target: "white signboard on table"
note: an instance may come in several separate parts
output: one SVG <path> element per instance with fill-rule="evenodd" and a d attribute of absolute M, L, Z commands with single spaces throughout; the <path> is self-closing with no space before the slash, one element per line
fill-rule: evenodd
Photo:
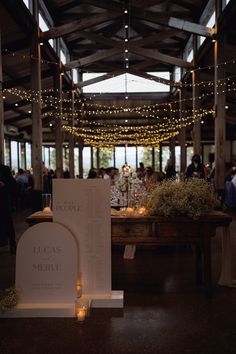
<path fill-rule="evenodd" d="M 53 182 L 53 221 L 61 224 L 67 227 L 74 235 L 77 241 L 78 247 L 78 268 L 79 280 L 81 284 L 83 296 L 90 297 L 93 301 L 93 307 L 106 307 L 104 300 L 105 298 L 111 300 L 111 304 L 107 301 L 107 307 L 123 307 L 123 292 L 112 292 L 111 287 L 111 228 L 110 205 L 110 181 L 101 179 L 89 179 L 85 180 L 79 179 L 55 179 Z"/>
<path fill-rule="evenodd" d="M 16 288 L 19 294 L 19 302 L 16 307 L 12 311 L 6 312 L 6 317 L 75 317 L 75 304 L 77 293 L 76 289 L 77 275 L 77 246 L 74 238 L 70 231 L 63 226 L 59 224 L 47 222 L 43 222 L 30 227 L 21 237 L 18 243 L 16 258 Z"/>

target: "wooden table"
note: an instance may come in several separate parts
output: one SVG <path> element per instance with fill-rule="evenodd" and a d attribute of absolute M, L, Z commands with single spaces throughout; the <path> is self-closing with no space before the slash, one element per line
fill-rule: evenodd
<path fill-rule="evenodd" d="M 126 216 L 111 216 L 111 230 L 112 244 L 119 245 L 185 245 L 194 244 L 196 247 L 196 261 L 197 279 L 199 280 L 203 277 L 205 288 L 209 294 L 211 290 L 211 238 L 215 236 L 217 227 L 228 227 L 233 219 L 230 216 L 219 211 L 215 211 L 195 219 L 187 217 L 170 217 L 170 218 L 159 216 L 141 216 L 136 217 Z M 52 215 L 47 215 L 43 216 L 32 214 L 27 219 L 28 224 L 32 225 L 39 222 L 52 221 Z"/>

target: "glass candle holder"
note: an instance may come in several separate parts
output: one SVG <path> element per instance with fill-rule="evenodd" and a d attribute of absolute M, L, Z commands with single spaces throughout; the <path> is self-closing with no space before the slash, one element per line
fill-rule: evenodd
<path fill-rule="evenodd" d="M 89 315 L 90 306 L 89 299 L 81 298 L 80 298 L 76 300 L 76 315 L 78 323 L 84 323 L 84 322 Z"/>
<path fill-rule="evenodd" d="M 50 213 L 51 211 L 51 207 L 52 201 L 51 194 L 42 194 L 42 208 L 43 212 L 48 213 L 46 212 Z"/>

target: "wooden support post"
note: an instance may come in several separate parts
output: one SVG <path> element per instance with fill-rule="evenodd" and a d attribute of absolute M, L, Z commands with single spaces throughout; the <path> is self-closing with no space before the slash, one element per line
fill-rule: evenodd
<path fill-rule="evenodd" d="M 69 166 L 70 178 L 74 178 L 75 176 L 74 159 L 74 149 L 75 141 L 74 136 L 73 134 L 69 134 Z M 71 96 L 71 111 L 72 115 L 71 120 L 71 127 L 74 127 L 74 112 L 75 114 L 74 105 L 74 95 L 75 93 L 73 88 L 72 87 Z"/>
<path fill-rule="evenodd" d="M 170 157 L 172 161 L 173 166 L 175 167 L 175 138 L 171 138 L 169 141 Z"/>
<path fill-rule="evenodd" d="M 193 142 L 194 154 L 201 154 L 201 122 L 198 117 L 197 114 L 199 107 L 200 106 L 198 97 L 199 95 L 199 87 L 195 85 L 198 83 L 197 76 L 198 76 L 197 71 L 193 71 L 192 74 L 192 85 L 193 111 L 194 120 L 193 131 Z M 193 34 L 193 43 L 194 63 L 194 68 L 196 67 L 196 63 L 197 45 L 197 36 Z"/>
<path fill-rule="evenodd" d="M 83 140 L 80 136 L 78 139 L 79 155 L 79 178 L 82 179 L 83 179 L 83 146 L 84 148 Z"/>
<path fill-rule="evenodd" d="M 4 107 L 3 98 L 2 85 L 3 81 L 2 64 L 2 59 L 1 40 L 1 31 L 0 33 L 0 163 L 3 164 L 4 164 Z"/>
<path fill-rule="evenodd" d="M 180 131 L 179 137 L 180 151 L 180 171 L 182 175 L 185 173 L 186 169 L 186 128 L 184 127 L 182 127 Z M 183 100 L 182 102 L 183 94 L 183 89 L 180 89 L 179 92 L 179 118 L 181 123 L 183 115 L 182 112 L 184 105 L 185 107 Z"/>
<path fill-rule="evenodd" d="M 83 179 L 83 153 L 84 143 L 82 138 L 80 137 L 78 137 L 78 141 L 79 155 L 79 178 L 82 179 Z M 79 70 L 78 73 L 78 80 L 79 82 L 83 80 L 83 75 L 81 70 Z M 84 112 L 84 103 L 81 103 L 81 111 L 80 118 L 83 118 Z M 82 125 L 81 121 L 80 120 L 78 124 L 81 128 Z M 82 92 L 82 89 L 81 90 Z"/>
<path fill-rule="evenodd" d="M 100 167 L 100 148 L 97 148 L 96 154 L 97 160 L 97 164 L 96 165 L 98 170 Z"/>
<path fill-rule="evenodd" d="M 160 172 L 164 171 L 163 170 L 162 157 L 162 143 L 160 143 Z"/>
<path fill-rule="evenodd" d="M 216 40 L 214 44 L 214 64 L 215 68 L 214 75 L 214 82 L 215 104 L 215 169 L 215 188 L 219 191 L 224 191 L 225 169 L 225 155 L 226 133 L 225 134 L 226 127 L 225 104 L 226 99 L 225 98 L 224 86 L 218 86 L 219 80 L 225 77 L 225 68 L 223 65 L 218 67 L 218 63 L 222 63 L 224 60 L 223 52 L 224 54 L 224 34 L 219 28 L 219 19 L 222 9 L 222 0 L 216 0 L 216 21 L 215 25 L 216 35 Z"/>
<path fill-rule="evenodd" d="M 91 169 L 95 168 L 94 167 L 94 151 L 93 146 L 90 147 L 91 155 Z"/>
<path fill-rule="evenodd" d="M 63 143 L 61 127 L 62 102 L 62 67 L 60 59 L 59 59 L 59 63 L 55 66 L 54 81 L 54 90 L 55 88 L 57 98 L 59 99 L 57 112 L 58 114 L 55 120 L 55 136 L 56 156 L 56 172 L 57 178 L 62 178 L 63 176 L 63 157 L 62 153 Z M 58 57 L 60 58 L 60 44 L 58 38 L 56 41 L 57 53 Z"/>
<path fill-rule="evenodd" d="M 38 5 L 38 0 L 33 0 L 33 14 L 36 21 L 36 24 L 33 26 L 31 36 L 31 47 L 30 45 L 31 53 L 31 88 L 33 91 L 38 93 L 38 100 L 32 102 L 32 165 L 34 177 L 34 189 L 41 191 L 43 190 L 43 182 L 42 159 L 42 132 L 41 109 L 41 53 L 39 36 L 40 36 L 39 32 L 38 19 L 39 12 Z"/>

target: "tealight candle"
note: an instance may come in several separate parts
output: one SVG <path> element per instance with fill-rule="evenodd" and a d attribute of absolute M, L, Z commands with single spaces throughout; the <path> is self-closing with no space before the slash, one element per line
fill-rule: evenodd
<path fill-rule="evenodd" d="M 77 318 L 78 322 L 79 322 L 81 323 L 85 321 L 86 313 L 86 309 L 82 307 L 83 308 L 78 308 L 77 311 Z"/>
<path fill-rule="evenodd" d="M 140 207 L 138 212 L 140 216 L 141 215 L 144 215 L 146 212 L 146 208 L 144 207 Z"/>
<path fill-rule="evenodd" d="M 51 211 L 50 207 L 45 207 L 43 210 L 44 213 L 51 213 Z"/>
<path fill-rule="evenodd" d="M 134 211 L 135 210 L 131 207 L 127 207 L 126 209 L 126 213 L 129 215 L 132 215 Z"/>

